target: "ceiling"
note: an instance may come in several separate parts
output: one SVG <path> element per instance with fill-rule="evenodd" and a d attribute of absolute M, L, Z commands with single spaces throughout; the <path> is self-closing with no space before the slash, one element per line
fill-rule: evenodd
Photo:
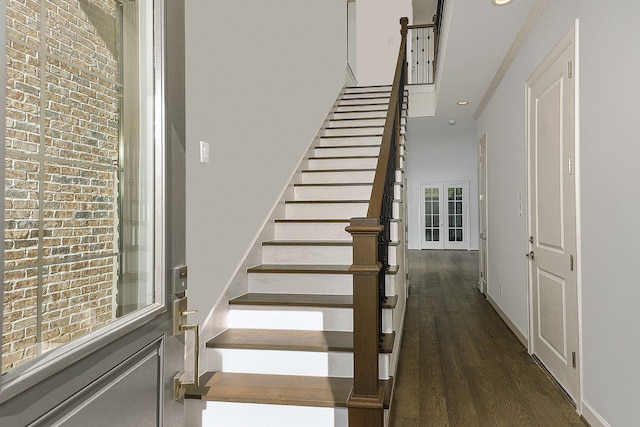
<path fill-rule="evenodd" d="M 444 119 L 467 120 L 472 118 L 518 33 L 525 22 L 533 5 L 541 0 L 513 0 L 510 4 L 499 7 L 493 6 L 490 0 L 446 0 L 441 33 L 441 48 L 439 56 L 439 79 L 436 84 L 437 101 L 436 118 Z M 433 0 L 414 0 L 414 9 L 419 4 L 424 4 L 428 8 Z M 469 104 L 461 107 L 455 103 L 460 100 L 468 100 Z"/>

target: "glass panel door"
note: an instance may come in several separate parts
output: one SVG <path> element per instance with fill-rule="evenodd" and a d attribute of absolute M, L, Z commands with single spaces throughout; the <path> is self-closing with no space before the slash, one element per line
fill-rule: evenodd
<path fill-rule="evenodd" d="M 421 192 L 423 198 L 422 205 L 422 219 L 423 225 L 422 229 L 421 246 L 422 249 L 442 249 L 443 245 L 442 238 L 442 200 L 441 202 L 442 189 L 442 185 L 422 185 Z"/>
<path fill-rule="evenodd" d="M 445 249 L 467 249 L 467 193 L 468 183 L 445 184 L 447 200 L 446 202 L 447 210 L 447 225 L 446 240 L 444 245 Z"/>
<path fill-rule="evenodd" d="M 451 184 L 425 184 L 421 186 L 421 225 L 422 229 L 421 244 L 421 249 L 468 249 L 468 214 L 467 209 L 468 183 L 453 183 Z"/>

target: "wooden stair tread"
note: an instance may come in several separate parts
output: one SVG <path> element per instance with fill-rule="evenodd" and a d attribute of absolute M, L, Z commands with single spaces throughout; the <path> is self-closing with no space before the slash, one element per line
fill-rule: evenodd
<path fill-rule="evenodd" d="M 283 203 L 288 204 L 332 204 L 336 203 L 340 204 L 347 203 L 365 203 L 369 204 L 370 200 L 330 200 L 321 199 L 317 200 L 287 200 Z"/>
<path fill-rule="evenodd" d="M 247 269 L 247 273 L 291 273 L 314 274 L 351 274 L 350 269 L 351 265 L 342 265 L 302 264 L 262 264 Z M 397 274 L 398 270 L 398 265 L 394 266 L 390 266 L 386 273 L 387 274 Z"/>
<path fill-rule="evenodd" d="M 294 184 L 294 187 L 329 187 L 350 186 L 372 186 L 372 183 L 364 183 L 358 182 L 350 183 L 346 182 L 344 183 L 300 183 Z"/>
<path fill-rule="evenodd" d="M 353 352 L 353 333 L 341 331 L 284 330 L 271 329 L 228 329 L 205 343 L 207 348 L 269 350 L 324 352 Z M 382 340 L 379 344 L 379 352 L 384 353 L 392 353 L 396 333 L 392 333 L 384 334 Z"/>
<path fill-rule="evenodd" d="M 370 159 L 377 158 L 380 156 L 374 155 L 355 155 L 353 156 L 342 156 L 320 157 L 318 156 L 308 157 L 309 160 L 325 160 L 346 159 Z"/>
<path fill-rule="evenodd" d="M 353 244 L 352 240 L 341 240 L 338 239 L 334 240 L 274 240 L 261 242 L 263 246 L 352 246 Z M 399 241 L 389 241 L 387 246 L 399 246 Z"/>
<path fill-rule="evenodd" d="M 200 379 L 201 386 L 189 388 L 186 394 L 186 398 L 210 401 L 304 406 L 325 407 L 345 407 L 354 382 L 351 378 L 296 376 L 215 372 L 207 372 Z M 385 391 L 384 407 L 389 408 L 393 379 L 379 380 Z"/>
<path fill-rule="evenodd" d="M 348 172 L 375 172 L 375 169 L 307 169 L 300 171 L 303 173 L 327 173 Z"/>
<path fill-rule="evenodd" d="M 263 246 L 352 246 L 352 240 L 273 240 L 261 242 Z"/>
<path fill-rule="evenodd" d="M 367 145 L 359 145 L 355 146 L 351 145 L 347 145 L 325 146 L 319 146 L 315 147 L 316 150 L 333 149 L 343 149 L 364 148 L 377 148 L 381 147 L 381 144 L 369 144 Z"/>
<path fill-rule="evenodd" d="M 313 307 L 340 308 L 352 308 L 353 304 L 353 299 L 352 295 L 311 294 L 286 294 L 264 293 L 248 293 L 229 301 L 230 305 L 269 306 Z M 388 309 L 395 308 L 398 298 L 397 296 L 389 296 L 383 303 L 383 307 Z"/>
<path fill-rule="evenodd" d="M 350 219 L 289 219 L 283 218 L 273 220 L 277 223 L 346 223 L 350 223 Z"/>
<path fill-rule="evenodd" d="M 327 130 L 334 130 L 355 129 L 376 128 L 384 128 L 384 125 L 358 125 L 354 126 L 334 127 L 330 126 L 325 128 Z"/>
<path fill-rule="evenodd" d="M 351 265 L 320 265 L 316 264 L 312 265 L 294 264 L 262 264 L 257 266 L 249 268 L 246 272 L 253 273 L 305 273 L 328 274 L 350 274 L 349 269 Z"/>
<path fill-rule="evenodd" d="M 365 135 L 325 135 L 321 136 L 321 139 L 342 138 L 352 138 L 373 137 L 382 137 L 382 134 L 367 134 Z"/>

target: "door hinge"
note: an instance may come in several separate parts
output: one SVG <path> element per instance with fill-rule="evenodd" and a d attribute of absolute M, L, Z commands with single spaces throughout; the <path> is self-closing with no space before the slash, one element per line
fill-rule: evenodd
<path fill-rule="evenodd" d="M 571 80 L 573 72 L 572 68 L 573 66 L 572 61 L 569 61 L 568 64 L 568 76 Z"/>
<path fill-rule="evenodd" d="M 576 352 L 572 352 L 572 367 L 575 369 L 577 366 L 576 356 Z"/>
<path fill-rule="evenodd" d="M 573 172 L 573 169 L 572 160 L 569 156 L 568 161 L 568 174 L 571 176 Z"/>
<path fill-rule="evenodd" d="M 574 271 L 574 259 L 573 255 L 570 255 L 570 270 L 573 271 Z"/>

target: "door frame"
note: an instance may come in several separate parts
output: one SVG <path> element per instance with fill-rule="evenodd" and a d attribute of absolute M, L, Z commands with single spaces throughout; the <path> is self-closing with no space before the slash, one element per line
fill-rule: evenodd
<path fill-rule="evenodd" d="M 488 217 L 488 180 L 487 141 L 487 133 L 485 133 L 478 142 L 479 165 L 478 170 L 478 187 L 479 191 L 478 198 L 478 224 L 479 258 L 479 277 L 478 288 L 481 293 L 488 295 L 489 280 L 488 279 L 488 263 L 489 255 L 488 246 L 489 248 L 488 233 L 489 226 Z M 482 234 L 483 227 L 485 234 L 483 238 Z M 484 200 L 480 199 L 484 194 Z M 479 162 L 482 157 L 483 162 Z M 484 228 L 482 223 L 484 218 Z M 480 156 L 483 152 L 483 157 Z M 482 208 L 484 205 L 484 211 Z"/>
<path fill-rule="evenodd" d="M 171 307 L 175 296 L 172 290 L 169 271 L 172 266 L 185 264 L 185 119 L 184 86 L 184 0 L 155 0 L 154 20 L 160 29 L 156 31 L 158 55 L 156 66 L 155 86 L 158 91 L 155 97 L 155 136 L 164 148 L 157 150 L 155 165 L 157 179 L 163 179 L 157 188 L 156 227 L 160 250 L 156 256 L 156 302 L 132 315 L 41 356 L 33 363 L 13 369 L 0 378 L 0 424 L 15 425 L 57 425 L 103 398 L 105 392 L 116 390 L 117 384 L 144 364 L 157 370 L 155 403 L 158 405 L 146 414 L 156 413 L 158 425 L 181 425 L 184 417 L 184 401 L 174 401 L 172 391 L 174 375 L 184 367 L 184 337 L 171 335 Z M 0 50 L 6 55 L 6 30 L 0 34 Z M 5 60 L 0 65 L 0 80 L 6 81 L 7 74 Z M 6 0 L 0 0 L 0 17 L 6 18 Z M 0 106 L 0 119 L 6 116 L 6 105 Z M 111 413 L 90 413 L 95 417 L 110 417 Z M 4 184 L 4 168 L 0 172 L 0 184 Z M 1 120 L 2 129 L 5 134 L 5 121 Z M 4 262 L 0 262 L 0 272 L 3 272 Z M 0 153 L 5 156 L 3 143 Z M 4 197 L 4 185 L 0 189 Z M 165 60 L 170 53 L 170 61 Z"/>
<path fill-rule="evenodd" d="M 572 72 L 575 86 L 574 109 L 574 158 L 573 172 L 575 179 L 575 235 L 576 253 L 575 257 L 577 314 L 577 337 L 578 341 L 577 350 L 577 362 L 576 366 L 578 383 L 575 398 L 577 412 L 582 414 L 583 410 L 582 397 L 583 378 L 582 361 L 583 350 L 582 323 L 582 288 L 581 245 L 580 173 L 579 94 L 580 83 L 579 74 L 579 22 L 576 18 L 571 28 L 549 52 L 524 84 L 525 94 L 526 155 L 527 167 L 526 181 L 527 189 L 527 226 L 523 247 L 530 248 L 529 236 L 531 235 L 533 217 L 532 213 L 531 190 L 531 164 L 530 153 L 531 147 L 530 110 L 529 106 L 531 82 L 535 82 L 569 47 L 573 49 L 574 64 L 572 64 Z M 528 331 L 529 335 L 528 344 L 528 352 L 534 356 L 534 306 L 533 272 L 532 263 L 528 261 L 527 265 L 528 295 Z"/>

